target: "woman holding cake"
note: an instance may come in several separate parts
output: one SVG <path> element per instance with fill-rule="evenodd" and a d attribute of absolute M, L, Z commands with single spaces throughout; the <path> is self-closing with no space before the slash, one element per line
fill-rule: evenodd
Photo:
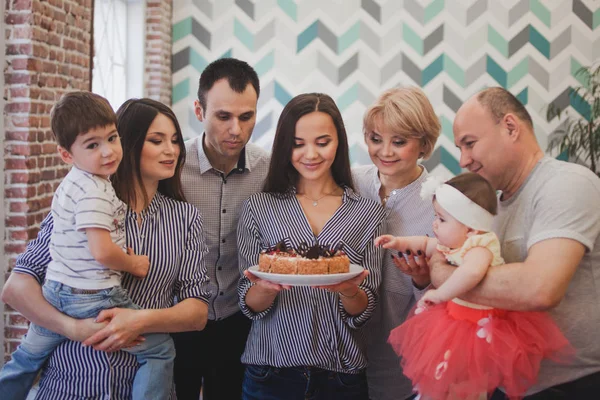
<path fill-rule="evenodd" d="M 424 93 L 419 88 L 395 88 L 384 92 L 365 113 L 363 124 L 364 136 L 373 165 L 357 167 L 353 172 L 358 191 L 363 196 L 381 203 L 387 210 L 386 228 L 388 233 L 397 236 L 428 235 L 433 238 L 432 225 L 434 214 L 432 203 L 420 199 L 421 186 L 428 176 L 427 170 L 419 164 L 419 160 L 429 158 L 440 133 L 440 124 L 431 104 Z M 367 372 L 369 387 L 369 395 L 372 400 L 403 400 L 412 396 L 412 383 L 403 374 L 396 355 L 387 341 L 390 331 L 406 319 L 410 310 L 427 289 L 430 282 L 424 255 L 406 253 L 406 258 L 400 253 L 388 251 L 384 256 L 379 303 L 368 325 L 368 346 L 369 366 Z"/>
<path fill-rule="evenodd" d="M 243 388 L 243 399 L 303 399 L 307 396 L 316 399 L 368 399 L 365 369 L 367 364 L 365 333 L 360 329 L 370 317 L 375 307 L 380 277 L 382 250 L 375 247 L 373 241 L 382 230 L 385 210 L 376 202 L 360 197 L 353 190 L 346 133 L 340 112 L 332 99 L 323 93 L 301 94 L 288 103 L 280 116 L 273 145 L 271 162 L 263 193 L 252 195 L 244 205 L 238 227 L 238 243 L 242 276 L 238 288 L 241 310 L 254 321 L 242 360 L 247 365 Z M 365 271 L 353 279 L 328 287 L 286 287 L 259 279 L 246 269 L 258 263 L 260 253 L 274 248 L 280 243 L 311 260 L 309 252 L 320 252 L 315 258 L 347 254 L 352 263 L 363 266 Z"/>

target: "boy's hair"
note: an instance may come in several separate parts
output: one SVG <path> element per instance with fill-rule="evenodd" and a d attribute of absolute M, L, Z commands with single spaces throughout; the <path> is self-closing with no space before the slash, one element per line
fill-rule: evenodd
<path fill-rule="evenodd" d="M 227 79 L 230 87 L 235 93 L 243 93 L 249 83 L 252 85 L 258 97 L 260 93 L 259 79 L 257 73 L 250 65 L 243 61 L 233 58 L 222 58 L 211 63 L 204 69 L 199 78 L 198 99 L 202 107 L 202 112 L 205 113 L 207 105 L 207 100 L 206 95 L 217 81 L 223 79 Z"/>
<path fill-rule="evenodd" d="M 497 199 L 496 192 L 491 185 L 486 179 L 475 173 L 468 172 L 459 175 L 445 182 L 459 191 L 472 201 L 482 207 L 493 215 L 497 215 Z"/>
<path fill-rule="evenodd" d="M 54 106 L 51 111 L 51 128 L 58 144 L 69 152 L 78 135 L 86 133 L 92 129 L 99 127 L 104 127 L 112 124 L 116 125 L 116 115 L 108 101 L 102 96 L 86 91 L 77 91 L 64 94 Z"/>
<path fill-rule="evenodd" d="M 441 125 L 432 105 L 423 91 L 416 87 L 403 87 L 390 89 L 382 93 L 372 106 L 368 108 L 363 117 L 363 130 L 365 135 L 379 129 L 388 129 L 407 138 L 415 138 L 421 142 L 423 153 L 420 157 L 426 159 L 431 155 L 441 130 Z"/>

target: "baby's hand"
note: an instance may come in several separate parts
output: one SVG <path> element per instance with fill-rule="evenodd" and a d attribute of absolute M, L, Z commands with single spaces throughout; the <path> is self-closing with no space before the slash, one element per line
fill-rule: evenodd
<path fill-rule="evenodd" d="M 436 289 L 432 289 L 427 291 L 419 301 L 417 305 L 418 307 L 423 308 L 427 308 L 440 303 L 444 301 L 439 294 L 438 290 Z"/>
<path fill-rule="evenodd" d="M 377 237 L 374 242 L 375 247 L 382 247 L 386 249 L 393 248 L 399 244 L 398 241 L 399 241 L 397 237 L 390 235 L 384 235 Z"/>
<path fill-rule="evenodd" d="M 144 255 L 135 255 L 132 249 L 129 247 L 127 252 L 130 256 L 131 260 L 131 268 L 129 272 L 133 275 L 140 278 L 144 278 L 147 276 L 149 269 L 149 258 Z"/>

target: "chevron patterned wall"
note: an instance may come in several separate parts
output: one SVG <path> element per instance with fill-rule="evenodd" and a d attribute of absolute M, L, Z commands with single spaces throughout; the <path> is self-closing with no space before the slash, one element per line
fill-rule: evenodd
<path fill-rule="evenodd" d="M 203 126 L 195 119 L 192 108 L 200 73 L 209 62 L 221 57 L 235 57 L 245 60 L 255 68 L 260 76 L 262 91 L 259 101 L 258 118 L 252 141 L 270 150 L 277 119 L 283 107 L 293 96 L 305 92 L 319 91 L 332 95 L 341 110 L 348 130 L 353 163 L 369 163 L 361 130 L 363 112 L 382 90 L 399 85 L 416 85 L 422 87 L 429 97 L 442 123 L 443 131 L 434 155 L 425 165 L 439 175 L 452 175 L 461 172 L 457 161 L 459 154 L 452 140 L 452 122 L 456 111 L 463 101 L 484 87 L 500 85 L 510 90 L 525 104 L 532 115 L 540 143 L 545 149 L 549 133 L 556 129 L 558 121 L 546 122 L 545 107 L 551 101 L 571 112 L 586 113 L 571 104 L 568 89 L 581 83 L 575 73 L 580 66 L 589 65 L 600 59 L 600 1 L 595 0 L 212 0 L 174 0 L 173 19 L 173 107 L 188 138 L 200 134 Z"/>

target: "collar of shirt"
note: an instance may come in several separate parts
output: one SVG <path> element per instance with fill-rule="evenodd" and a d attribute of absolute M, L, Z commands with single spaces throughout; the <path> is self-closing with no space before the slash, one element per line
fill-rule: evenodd
<path fill-rule="evenodd" d="M 94 180 L 97 180 L 105 182 L 110 183 L 110 180 L 105 176 L 97 175 L 81 169 L 77 167 L 77 166 L 73 164 L 69 172 L 72 174 L 73 180 L 75 180 L 76 181 L 78 177 L 87 177 Z"/>
<path fill-rule="evenodd" d="M 373 165 L 367 166 L 360 166 L 353 169 L 353 173 L 355 180 L 355 184 L 361 194 L 378 202 L 380 202 L 379 193 L 382 185 L 377 167 Z M 401 188 L 392 189 L 386 206 L 388 208 L 394 199 L 396 194 L 410 192 L 417 189 L 420 192 L 421 185 L 429 175 L 427 169 L 424 165 L 419 164 L 422 168 L 421 173 L 417 179 L 405 186 Z"/>
<path fill-rule="evenodd" d="M 211 170 L 216 170 L 211 164 L 204 150 L 203 142 L 204 144 L 205 132 L 201 137 L 197 137 L 192 147 L 196 147 L 201 175 Z M 256 155 L 252 152 L 247 151 L 247 147 L 244 147 L 240 154 L 236 168 L 232 172 L 242 173 L 246 171 L 251 172 L 257 161 Z"/>
<path fill-rule="evenodd" d="M 366 175 L 371 179 L 367 179 L 367 183 L 368 181 L 372 186 L 369 191 L 373 193 L 379 194 L 379 192 L 381 188 L 381 182 L 379 178 L 379 172 L 376 166 L 372 166 L 366 171 Z"/>
<path fill-rule="evenodd" d="M 147 208 L 143 210 L 141 214 L 144 217 L 156 214 L 160 210 L 162 206 L 165 201 L 165 196 L 157 191 Z M 128 217 L 132 217 L 136 216 L 136 212 L 128 208 Z"/>
<path fill-rule="evenodd" d="M 342 186 L 342 188 L 344 192 L 342 197 L 342 201 L 343 203 L 348 199 L 355 201 L 356 201 L 360 200 L 360 196 L 352 189 L 351 188 L 346 186 Z M 297 194 L 297 190 L 295 186 L 292 186 L 289 190 L 288 192 L 290 196 L 294 196 Z"/>

